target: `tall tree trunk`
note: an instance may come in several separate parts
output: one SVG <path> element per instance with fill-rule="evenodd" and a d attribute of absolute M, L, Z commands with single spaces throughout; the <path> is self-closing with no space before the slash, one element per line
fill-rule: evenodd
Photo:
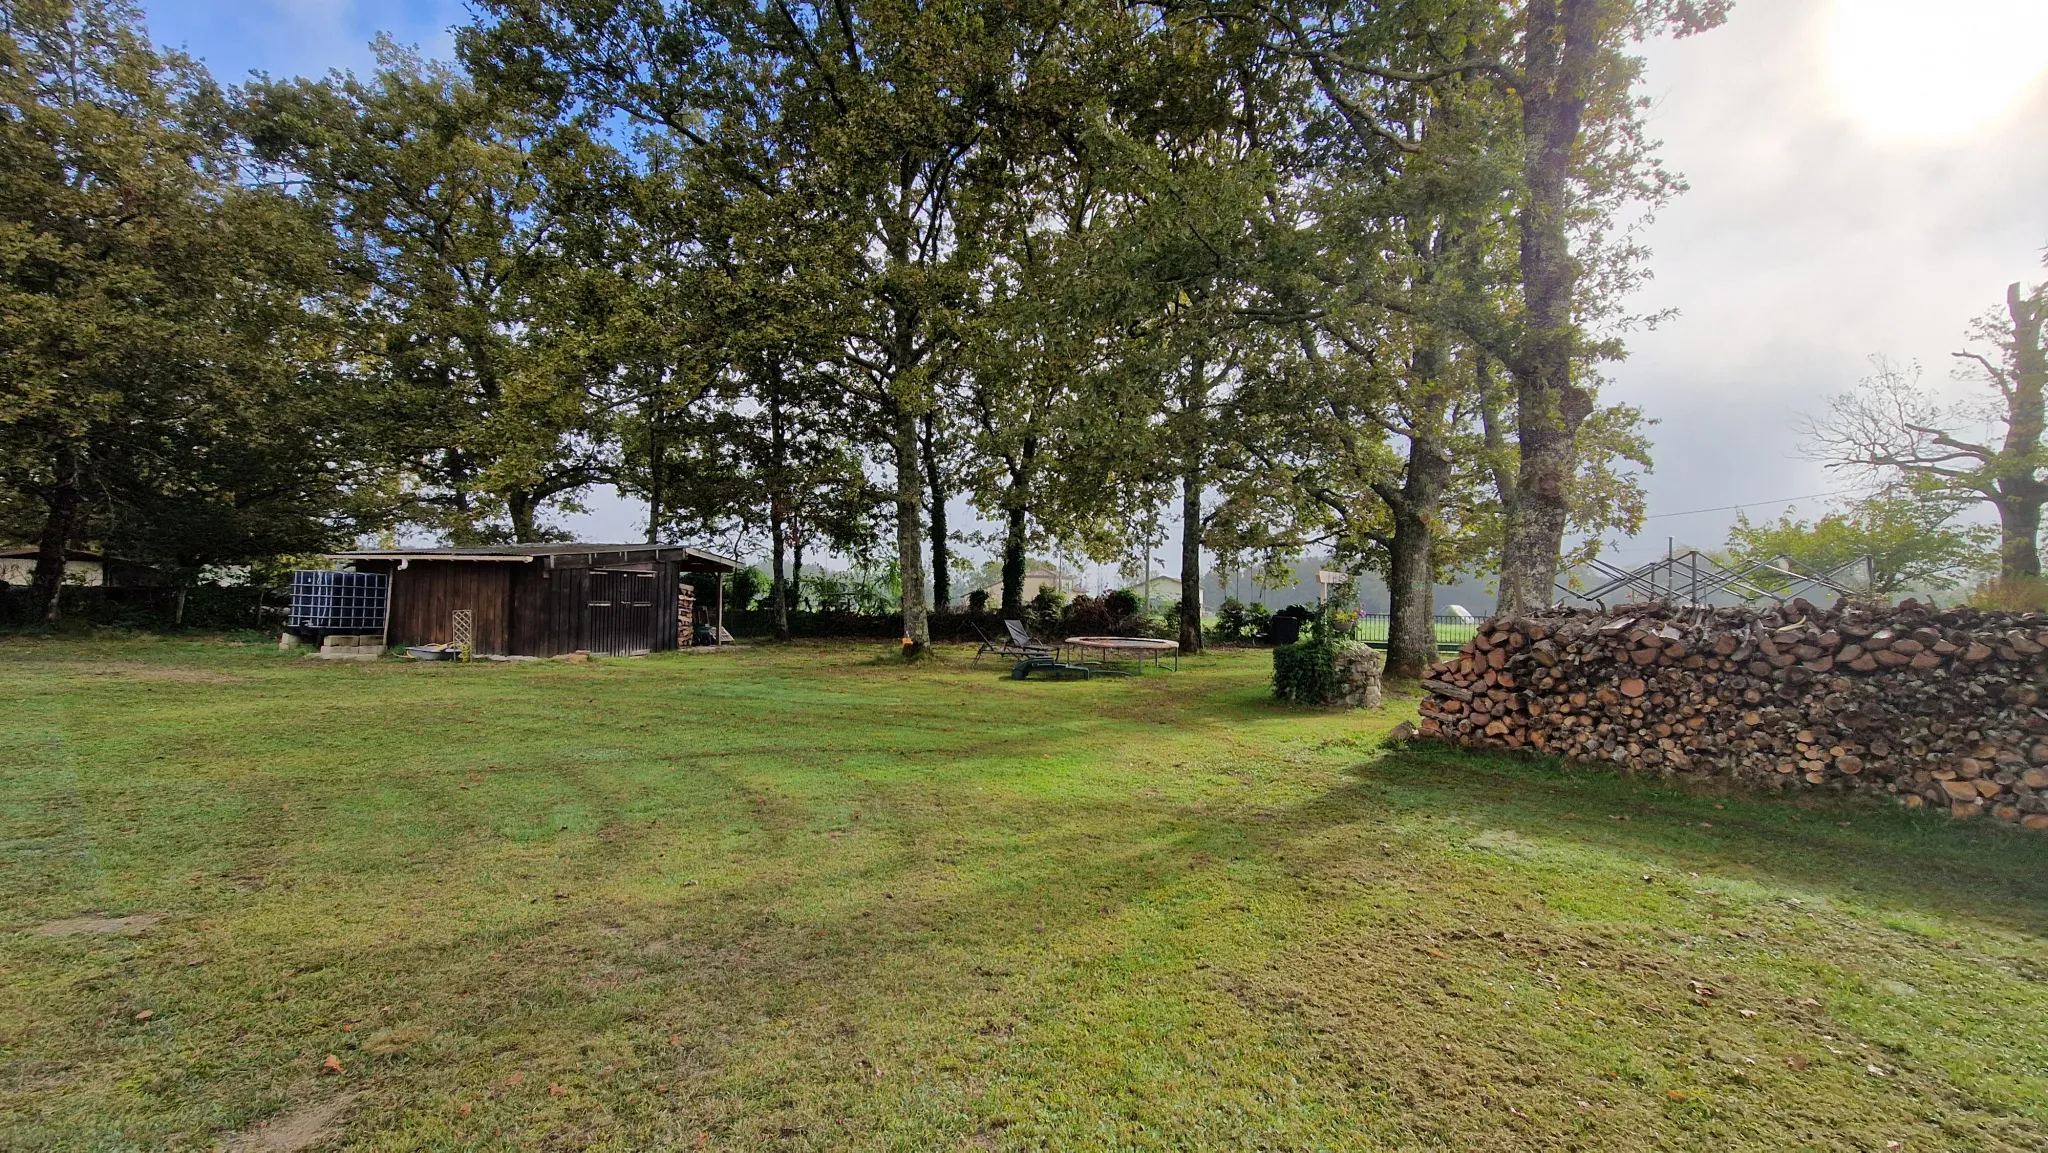
<path fill-rule="evenodd" d="M 789 502 L 785 493 L 778 491 L 771 495 L 770 514 L 771 558 L 772 570 L 770 595 L 772 603 L 774 637 L 778 642 L 791 639 L 788 613 L 788 589 L 785 574 L 785 563 L 787 551 L 787 535 L 785 526 L 788 518 Z"/>
<path fill-rule="evenodd" d="M 67 550 L 75 529 L 80 504 L 79 463 L 75 452 L 67 447 L 58 450 L 53 460 L 55 481 L 46 498 L 46 518 L 38 544 L 38 556 L 31 580 L 41 599 L 40 614 L 45 621 L 57 622 L 61 615 L 61 590 L 65 575 Z"/>
<path fill-rule="evenodd" d="M 2005 581 L 2038 578 L 2041 572 L 2038 544 L 2042 515 L 2041 503 L 1999 500 L 1994 504 L 1999 517 L 2001 537 L 2000 564 L 2000 580 Z"/>
<path fill-rule="evenodd" d="M 1179 418 L 1180 466 L 1183 520 L 1179 641 L 1182 652 L 1200 653 L 1202 649 L 1200 602 L 1200 550 L 1203 538 L 1201 504 L 1208 444 L 1207 406 L 1210 388 L 1205 357 L 1198 355 L 1192 359 L 1182 383 Z M 1148 539 L 1145 551 L 1149 559 L 1152 543 Z"/>
<path fill-rule="evenodd" d="M 801 579 L 804 551 L 805 535 L 792 515 L 789 532 L 791 541 L 790 595 L 792 607 L 796 611 L 803 611 L 803 599 Z"/>
<path fill-rule="evenodd" d="M 770 429 L 770 504 L 772 563 L 771 598 L 773 603 L 774 637 L 778 642 L 791 639 L 788 617 L 789 590 L 784 573 L 786 538 L 791 508 L 788 490 L 787 441 L 781 398 L 783 380 L 780 361 L 770 358 L 768 370 L 770 383 L 768 410 Z"/>
<path fill-rule="evenodd" d="M 663 442 L 660 437 L 662 420 L 658 387 L 653 395 L 647 430 L 649 459 L 648 516 L 646 539 L 649 544 L 658 543 L 663 522 L 666 478 Z"/>
<path fill-rule="evenodd" d="M 1006 524 L 1001 571 L 1000 615 L 1004 619 L 1022 619 L 1024 607 L 1022 591 L 1027 566 L 1028 508 L 1037 444 L 1035 437 L 1026 437 L 1021 445 L 1019 456 L 1012 465 L 1009 488 L 1006 497 Z"/>
<path fill-rule="evenodd" d="M 1181 476 L 1183 525 L 1180 565 L 1181 593 L 1179 605 L 1179 645 L 1182 653 L 1199 654 L 1203 652 L 1201 588 L 1201 549 L 1204 532 L 1201 504 L 1204 480 L 1199 464 L 1191 454 Z"/>
<path fill-rule="evenodd" d="M 516 543 L 528 543 L 538 540 L 537 519 L 538 500 L 525 492 L 512 492 L 506 496 L 509 517 L 512 523 L 514 539 Z"/>
<path fill-rule="evenodd" d="M 903 633 L 903 656 L 917 660 L 928 650 L 930 640 L 926 601 L 922 527 L 923 484 L 920 465 L 919 418 L 899 406 L 894 418 L 893 441 L 896 475 L 895 510 L 897 525 L 897 556 L 901 589 L 899 600 Z"/>
<path fill-rule="evenodd" d="M 1453 460 L 1432 437 L 1412 436 L 1401 490 L 1381 492 L 1393 521 L 1389 544 L 1388 588 L 1390 601 L 1387 675 L 1405 679 L 1420 678 L 1437 656 L 1433 601 L 1434 571 L 1431 556 L 1443 495 L 1451 480 Z"/>
<path fill-rule="evenodd" d="M 1568 515 L 1569 484 L 1576 461 L 1576 432 L 1592 409 L 1590 393 L 1572 382 L 1576 336 L 1573 314 L 1579 271 L 1569 245 L 1570 178 L 1599 41 L 1601 0 L 1533 0 L 1527 6 L 1524 78 L 1521 86 L 1524 144 L 1522 204 L 1518 216 L 1526 328 L 1512 366 L 1517 382 L 1519 453 L 1516 499 L 1510 510 L 1501 568 L 1500 608 L 1503 613 L 1521 613 L 1551 603 Z"/>
<path fill-rule="evenodd" d="M 1025 508 L 1014 506 L 1006 510 L 1006 523 L 1001 570 L 1000 616 L 1005 619 L 1022 619 L 1024 605 L 1022 592 L 1027 563 L 1027 514 Z"/>
<path fill-rule="evenodd" d="M 2006 433 L 1998 453 L 1996 489 L 2001 528 L 2001 580 L 2038 578 L 2041 574 L 2038 543 L 2042 504 L 2048 501 L 2048 487 L 2039 480 L 2038 456 L 2044 428 L 2044 392 L 2048 392 L 2048 348 L 2044 348 L 2044 324 L 2048 324 L 2048 288 L 2029 296 L 2018 282 L 2007 288 L 2007 307 L 2012 326 L 2012 371 L 2007 392 Z"/>
<path fill-rule="evenodd" d="M 946 510 L 947 492 L 939 458 L 940 454 L 934 416 L 926 414 L 921 427 L 923 463 L 930 491 L 930 532 L 931 576 L 933 592 L 932 605 L 943 610 L 951 604 L 949 539 Z"/>

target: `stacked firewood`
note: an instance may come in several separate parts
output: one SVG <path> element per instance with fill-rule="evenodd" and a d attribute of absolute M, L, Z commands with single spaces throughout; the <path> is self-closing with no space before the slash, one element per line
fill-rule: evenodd
<path fill-rule="evenodd" d="M 1419 735 L 1475 747 L 1540 750 L 1631 770 L 1732 778 L 1769 787 L 1876 791 L 1897 795 L 1909 806 L 1940 805 L 1962 817 L 1983 813 L 2048 830 L 2048 714 L 2040 706 L 2048 667 L 2048 617 L 1962 608 L 1939 611 L 1909 600 L 1895 607 L 1843 602 L 1827 610 L 1797 599 L 1780 609 L 1718 608 L 1656 603 L 1599 613 L 1561 609 L 1487 621 L 1457 655 L 1430 668 Z"/>

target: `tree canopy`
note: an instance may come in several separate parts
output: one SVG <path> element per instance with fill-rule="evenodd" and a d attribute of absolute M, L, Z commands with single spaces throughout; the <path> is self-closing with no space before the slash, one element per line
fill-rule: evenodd
<path fill-rule="evenodd" d="M 1717 24 L 1719 0 L 1421 0 L 1184 6 L 1126 2 L 481 0 L 448 63 L 381 41 L 372 72 L 216 85 L 195 62 L 150 47 L 137 10 L 113 0 L 36 0 L 7 15 L 4 215 L 0 510 L 48 551 L 90 538 L 197 565 L 379 532 L 427 533 L 455 542 L 539 540 L 596 485 L 644 498 L 649 538 L 701 538 L 770 553 L 770 600 L 784 620 L 808 550 L 889 557 L 908 654 L 927 644 L 929 597 L 949 594 L 955 495 L 993 522 L 1005 612 L 1021 612 L 1025 557 L 1047 551 L 1111 562 L 1154 547 L 1164 509 L 1181 523 L 1182 644 L 1199 648 L 1203 556 L 1274 565 L 1312 548 L 1386 575 L 1395 600 L 1395 670 L 1413 673 L 1434 650 L 1429 587 L 1447 572 L 1494 569 L 1509 609 L 1544 600 L 1578 544 L 1641 516 L 1642 414 L 1600 402 L 1598 364 L 1621 353 L 1622 302 L 1645 268 L 1629 223 L 1679 189 L 1643 134 L 1634 41 Z"/>

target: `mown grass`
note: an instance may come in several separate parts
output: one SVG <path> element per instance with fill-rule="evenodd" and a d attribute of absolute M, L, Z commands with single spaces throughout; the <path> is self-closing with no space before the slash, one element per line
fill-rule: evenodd
<path fill-rule="evenodd" d="M 1226 653 L 1141 679 L 1019 684 L 955 651 L 910 670 L 857 645 L 805 645 L 565 665 L 333 665 L 211 641 L 0 639 L 0 1148 L 193 1149 L 295 1129 L 347 1149 L 1603 1149 L 2024 1150 L 2048 1144 L 2048 838 L 1846 801 L 1799 807 L 1445 751 L 1382 751 L 1379 734 L 1410 709 L 1347 716 L 1293 711 L 1267 701 L 1265 653 Z M 162 915 L 144 935 L 40 936 L 37 927 L 85 913 Z M 330 1125 L 293 1124 L 339 1103 Z"/>

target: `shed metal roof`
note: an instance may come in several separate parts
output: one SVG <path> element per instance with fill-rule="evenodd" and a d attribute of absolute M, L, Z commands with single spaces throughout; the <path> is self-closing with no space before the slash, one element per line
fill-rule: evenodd
<path fill-rule="evenodd" d="M 689 571 L 737 571 L 737 561 L 688 546 L 653 544 L 537 543 L 531 544 L 407 548 L 346 551 L 324 554 L 331 560 L 371 560 L 501 562 L 521 563 L 545 560 L 551 567 L 562 564 L 593 566 L 675 560 L 696 568 Z"/>

